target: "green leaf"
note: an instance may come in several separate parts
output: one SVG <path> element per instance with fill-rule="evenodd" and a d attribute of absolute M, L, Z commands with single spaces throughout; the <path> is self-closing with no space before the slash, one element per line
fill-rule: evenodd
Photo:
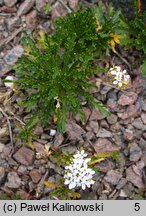
<path fill-rule="evenodd" d="M 143 64 L 141 66 L 142 74 L 145 75 L 146 75 L 146 59 L 145 59 Z"/>
<path fill-rule="evenodd" d="M 26 125 L 26 126 L 28 130 L 33 128 L 37 123 L 39 118 L 39 116 L 36 112 L 35 116 L 34 114 L 33 117 L 30 118 Z"/>

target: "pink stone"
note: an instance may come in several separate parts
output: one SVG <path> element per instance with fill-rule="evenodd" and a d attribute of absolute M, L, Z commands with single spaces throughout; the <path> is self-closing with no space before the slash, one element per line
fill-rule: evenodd
<path fill-rule="evenodd" d="M 5 5 L 8 7 L 12 7 L 16 4 L 17 0 L 4 0 Z"/>
<path fill-rule="evenodd" d="M 64 17 L 68 12 L 65 6 L 61 4 L 61 3 L 57 1 L 53 6 L 52 9 L 52 19 L 55 19 L 57 17 Z"/>
<path fill-rule="evenodd" d="M 116 170 L 109 170 L 104 178 L 104 180 L 105 180 L 113 185 L 117 185 L 119 182 L 119 181 L 122 177 L 122 175 L 120 171 Z"/>
<path fill-rule="evenodd" d="M 33 142 L 33 144 L 35 148 L 36 152 L 41 154 L 44 155 L 46 154 L 45 150 L 44 145 L 43 145 L 38 142 Z"/>
<path fill-rule="evenodd" d="M 2 184 L 5 177 L 5 169 L 2 167 L 0 167 L 0 186 Z"/>
<path fill-rule="evenodd" d="M 134 104 L 136 102 L 137 98 L 137 94 L 133 92 L 130 92 L 126 93 L 126 95 L 124 94 L 122 94 L 118 101 L 118 104 L 123 106 L 128 105 Z"/>
<path fill-rule="evenodd" d="M 18 162 L 22 164 L 27 166 L 28 165 L 32 165 L 32 164 L 34 160 L 34 155 L 35 157 L 34 151 L 31 150 L 25 147 L 21 147 L 13 156 L 14 159 Z"/>
<path fill-rule="evenodd" d="M 118 117 L 124 120 L 131 117 L 137 117 L 139 114 L 138 109 L 135 105 L 132 105 L 128 106 L 128 107 L 126 111 L 122 113 L 118 113 Z"/>
<path fill-rule="evenodd" d="M 120 150 L 120 147 L 113 144 L 107 139 L 105 138 L 100 138 L 95 142 L 94 147 L 94 148 L 97 153 L 110 152 L 116 151 Z"/>
<path fill-rule="evenodd" d="M 99 111 L 97 110 L 93 110 L 91 116 L 90 117 L 90 121 L 95 120 L 101 120 L 105 118 L 106 116 Z"/>
<path fill-rule="evenodd" d="M 136 162 L 141 158 L 142 154 L 141 148 L 135 143 L 132 143 L 130 147 L 130 161 Z"/>
<path fill-rule="evenodd" d="M 38 169 L 34 169 L 29 173 L 31 174 L 29 174 L 33 182 L 34 183 L 38 183 L 39 182 L 41 178 L 41 174 Z"/>
<path fill-rule="evenodd" d="M 74 10 L 76 10 L 78 5 L 79 5 L 79 1 L 81 0 L 69 0 L 69 6 Z"/>
<path fill-rule="evenodd" d="M 111 115 L 107 117 L 107 120 L 109 124 L 115 124 L 116 123 L 118 118 L 117 115 L 113 114 L 111 114 Z"/>
<path fill-rule="evenodd" d="M 144 124 L 146 124 L 146 113 L 143 112 L 141 115 L 141 118 Z"/>
<path fill-rule="evenodd" d="M 29 29 L 34 30 L 36 27 L 38 22 L 37 19 L 37 14 L 36 10 L 32 10 L 31 12 L 26 15 L 26 25 Z"/>
<path fill-rule="evenodd" d="M 13 172 L 9 172 L 8 175 L 7 179 L 8 177 L 8 182 L 6 184 L 7 187 L 17 189 L 15 188 L 19 188 L 21 184 L 21 180 L 18 175 L 17 173 L 12 171 Z"/>
<path fill-rule="evenodd" d="M 18 9 L 17 15 L 20 16 L 24 15 L 30 11 L 33 6 L 35 2 L 35 0 L 26 0 L 23 2 L 22 3 Z"/>
<path fill-rule="evenodd" d="M 130 166 L 130 167 L 126 169 L 126 179 L 132 183 L 134 185 L 139 188 L 144 188 L 145 187 L 143 181 L 142 180 L 142 176 L 141 172 L 137 172 L 139 171 L 135 168 L 134 164 L 133 166 Z"/>
<path fill-rule="evenodd" d="M 82 139 L 82 135 L 86 133 L 85 132 L 79 125 L 74 122 L 69 122 L 68 124 L 67 122 L 66 129 L 66 130 L 70 139 L 73 140 L 73 139 L 77 140 L 81 140 Z"/>
<path fill-rule="evenodd" d="M 124 139 L 128 141 L 129 141 L 133 140 L 134 136 L 133 131 L 132 131 L 128 129 L 126 129 L 124 133 Z"/>

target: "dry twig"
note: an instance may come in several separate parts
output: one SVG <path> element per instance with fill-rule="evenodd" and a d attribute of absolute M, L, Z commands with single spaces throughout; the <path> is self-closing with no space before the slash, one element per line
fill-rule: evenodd
<path fill-rule="evenodd" d="M 58 0 L 67 10 L 70 14 L 72 11 L 62 0 Z"/>
<path fill-rule="evenodd" d="M 5 39 L 0 43 L 0 47 L 1 47 L 6 44 L 10 42 L 14 37 L 22 31 L 24 27 L 21 27 L 18 29 L 11 35 L 7 38 Z"/>
<path fill-rule="evenodd" d="M 105 82 L 102 80 L 98 78 L 96 80 L 104 85 L 108 86 L 115 89 L 124 93 L 127 93 L 127 91 L 122 90 L 117 88 L 117 87 Z"/>
<path fill-rule="evenodd" d="M 115 54 L 127 65 L 130 71 L 131 71 L 131 66 L 126 59 L 121 56 L 120 53 L 119 54 L 116 50 Z"/>
<path fill-rule="evenodd" d="M 4 16 L 9 17 L 13 14 L 9 13 L 0 13 L 0 16 Z"/>
<path fill-rule="evenodd" d="M 1 108 L 0 107 L 0 111 L 4 116 L 6 118 L 9 130 L 10 139 L 12 147 L 11 152 L 12 155 L 14 148 L 13 138 L 11 126 L 8 115 L 7 115 L 3 109 Z"/>
<path fill-rule="evenodd" d="M 9 113 L 13 116 L 12 118 L 16 120 L 22 124 L 24 127 L 25 125 L 25 123 L 20 119 L 16 116 L 14 116 L 16 115 L 12 112 Z"/>
<path fill-rule="evenodd" d="M 37 187 L 36 192 L 36 198 L 40 198 L 43 192 L 44 187 L 44 183 L 48 175 L 49 171 L 47 170 L 43 177 L 41 179 Z"/>

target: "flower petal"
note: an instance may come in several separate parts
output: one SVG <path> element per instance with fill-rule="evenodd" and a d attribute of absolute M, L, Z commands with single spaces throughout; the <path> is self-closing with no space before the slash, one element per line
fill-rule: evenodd
<path fill-rule="evenodd" d="M 118 84 L 119 87 L 122 87 L 123 84 L 120 82 Z"/>
<path fill-rule="evenodd" d="M 86 189 L 86 185 L 84 184 L 82 184 L 82 189 L 85 190 Z"/>
<path fill-rule="evenodd" d="M 116 75 L 117 72 L 113 70 L 110 72 L 112 75 Z"/>
<path fill-rule="evenodd" d="M 67 178 L 64 183 L 66 185 L 68 185 L 70 182 Z"/>
<path fill-rule="evenodd" d="M 76 183 L 75 182 L 71 182 L 69 185 L 69 189 L 72 189 L 76 187 Z"/>
<path fill-rule="evenodd" d="M 118 84 L 118 81 L 116 80 L 114 81 L 113 82 L 114 85 Z"/>

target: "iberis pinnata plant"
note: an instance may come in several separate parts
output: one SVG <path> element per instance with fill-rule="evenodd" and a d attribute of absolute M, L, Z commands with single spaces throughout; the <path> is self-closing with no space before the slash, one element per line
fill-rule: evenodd
<path fill-rule="evenodd" d="M 85 158 L 87 155 L 84 150 L 80 150 L 82 151 L 79 151 L 74 155 L 72 160 L 70 164 L 69 165 L 65 167 L 65 173 L 64 177 L 65 181 L 64 183 L 65 185 L 69 185 L 69 189 L 72 189 L 76 187 L 82 187 L 83 190 L 85 190 L 87 186 L 89 189 L 91 185 L 94 184 L 93 175 L 96 173 L 92 169 L 88 167 L 88 162 L 92 159 L 90 158 Z"/>
<path fill-rule="evenodd" d="M 64 176 L 60 177 L 57 182 L 58 183 L 50 181 L 49 180 L 44 182 L 45 186 L 49 187 L 50 189 L 52 188 L 51 193 L 50 191 L 48 195 L 58 197 L 56 198 L 65 200 L 74 199 L 78 199 L 81 197 L 80 192 L 78 192 L 79 186 L 83 191 L 87 188 L 89 188 L 94 184 L 96 179 L 92 177 L 94 177 L 95 172 L 100 172 L 100 167 L 94 165 L 103 161 L 108 157 L 112 157 L 113 160 L 117 160 L 118 154 L 118 152 L 107 153 L 107 152 L 100 153 L 96 153 L 89 158 L 87 158 L 87 154 L 85 152 L 83 148 L 82 148 L 73 155 L 68 152 L 62 153 L 61 149 L 56 149 L 55 151 L 47 146 L 44 151 L 48 154 L 43 155 L 52 161 L 58 166 L 63 166 L 65 170 Z"/>
<path fill-rule="evenodd" d="M 110 68 L 110 70 L 109 70 L 107 75 L 109 75 L 107 76 L 111 78 L 110 79 L 112 82 L 112 84 L 119 88 L 123 88 L 123 89 L 127 87 L 129 84 L 131 80 L 130 77 L 129 73 L 128 75 L 126 70 L 122 70 L 121 67 L 117 66 L 113 66 L 115 67 Z"/>
<path fill-rule="evenodd" d="M 83 107 L 85 102 L 92 109 L 97 109 L 104 114 L 109 115 L 109 112 L 102 102 L 98 101 L 90 91 L 98 87 L 89 81 L 93 79 L 94 75 L 100 71 L 106 71 L 102 68 L 96 64 L 97 58 L 101 61 L 105 59 L 105 51 L 108 55 L 111 49 L 115 52 L 115 46 L 120 43 L 121 38 L 125 31 L 123 28 L 123 19 L 120 11 L 114 11 L 114 7 L 110 6 L 105 9 L 104 4 L 100 4 L 97 8 L 93 9 L 88 8 L 86 9 L 80 8 L 77 12 L 70 13 L 63 18 L 58 18 L 54 24 L 55 31 L 51 34 L 43 33 L 41 30 L 38 35 L 32 38 L 29 34 L 25 33 L 21 40 L 21 42 L 24 48 L 24 53 L 18 60 L 14 68 L 17 79 L 17 85 L 21 96 L 21 100 L 18 104 L 24 107 L 30 118 L 26 121 L 25 127 L 20 135 L 20 137 L 28 143 L 27 138 L 32 133 L 34 128 L 38 122 L 41 122 L 43 127 L 48 126 L 48 123 L 55 123 L 56 129 L 59 132 L 64 133 L 66 130 L 66 126 L 69 116 L 73 116 L 78 113 L 82 122 L 83 122 L 85 116 Z"/>

